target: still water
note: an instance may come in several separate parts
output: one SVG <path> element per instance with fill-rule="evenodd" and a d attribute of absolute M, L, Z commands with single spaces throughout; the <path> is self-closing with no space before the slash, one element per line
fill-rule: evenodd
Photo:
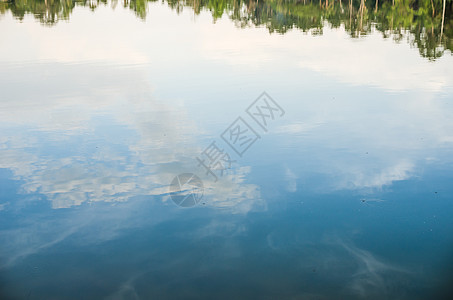
<path fill-rule="evenodd" d="M 419 1 L 416 12 L 409 1 L 375 3 L 331 1 L 321 6 L 316 2 L 167 1 L 161 2 L 32 1 L 0 1 L 0 299 L 437 299 L 448 298 L 453 266 L 453 74 L 451 1 L 442 20 L 442 1 L 434 1 L 435 13 L 432 17 L 431 1 Z M 195 185 L 196 205 L 177 206 L 171 184 L 179 174 L 194 174 L 201 184 Z M 224 167 L 205 168 L 216 150 Z M 247 130 L 247 138 L 237 135 Z"/>

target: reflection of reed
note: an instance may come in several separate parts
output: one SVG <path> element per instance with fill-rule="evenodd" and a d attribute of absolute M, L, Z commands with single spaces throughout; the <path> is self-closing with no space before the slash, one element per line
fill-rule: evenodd
<path fill-rule="evenodd" d="M 350 0 L 349 5 L 349 14 L 350 18 L 349 22 L 351 26 L 352 23 L 352 0 Z"/>
<path fill-rule="evenodd" d="M 442 40 L 443 31 L 444 23 L 445 14 L 446 0 L 443 0 L 443 8 L 442 19 L 441 30 L 440 39 Z"/>
<path fill-rule="evenodd" d="M 359 8 L 360 16 L 359 34 L 359 37 L 362 30 L 363 26 L 363 12 L 365 4 L 364 3 L 365 0 L 361 0 L 361 3 Z"/>

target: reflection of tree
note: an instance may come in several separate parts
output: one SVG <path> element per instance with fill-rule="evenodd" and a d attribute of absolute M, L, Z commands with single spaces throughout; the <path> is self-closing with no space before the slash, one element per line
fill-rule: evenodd
<path fill-rule="evenodd" d="M 43 1 L 26 0 L 20 0 L 16 1 L 8 1 L 6 4 L 16 18 L 23 20 L 25 13 L 31 13 L 44 24 L 53 24 L 60 20 L 64 19 L 68 19 L 71 12 L 75 5 L 74 1 L 47 0 Z"/>
<path fill-rule="evenodd" d="M 453 52 L 453 0 L 383 0 L 379 1 L 353 0 L 334 0 L 268 0 L 166 0 L 167 4 L 179 13 L 186 7 L 190 7 L 197 15 L 203 10 L 211 11 L 214 21 L 226 15 L 240 27 L 265 25 L 269 31 L 283 34 L 289 30 L 296 28 L 312 34 L 323 34 L 323 27 L 327 24 L 335 29 L 342 25 L 353 38 L 368 34 L 374 29 L 380 31 L 386 39 L 390 37 L 398 42 L 406 38 L 419 49 L 421 55 L 430 59 L 435 59 L 443 55 L 446 48 Z M 63 19 L 67 19 L 75 6 L 85 6 L 93 10 L 100 4 L 116 7 L 118 0 L 48 0 L 8 0 L 0 3 L 0 13 L 10 10 L 16 18 L 22 19 L 26 13 L 31 13 L 44 24 L 53 24 Z M 147 11 L 147 3 L 154 0 L 122 0 L 122 5 L 132 10 L 139 18 L 145 19 Z"/>
<path fill-rule="evenodd" d="M 87 7 L 94 11 L 99 5 L 107 5 L 109 2 L 113 7 L 117 7 L 118 0 L 113 0 L 108 2 L 108 0 L 5 0 L 0 0 L 5 2 L 0 3 L 0 13 L 4 13 L 6 9 L 10 9 L 14 16 L 22 21 L 26 13 L 33 14 L 35 18 L 39 19 L 42 24 L 51 25 L 61 20 L 68 20 L 69 16 L 76 5 L 79 6 Z M 135 12 L 138 17 L 144 19 L 146 16 L 147 0 L 122 0 L 123 7 L 127 7 Z"/>

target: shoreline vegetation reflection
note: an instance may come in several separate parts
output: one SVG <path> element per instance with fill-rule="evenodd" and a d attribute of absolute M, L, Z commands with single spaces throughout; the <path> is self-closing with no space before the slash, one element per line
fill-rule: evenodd
<path fill-rule="evenodd" d="M 344 27 L 347 33 L 353 38 L 365 36 L 373 31 L 378 31 L 386 38 L 392 38 L 396 43 L 405 40 L 413 46 L 418 48 L 420 55 L 433 61 L 446 53 L 453 54 L 453 0 L 368 0 L 286 0 L 263 0 L 259 1 L 225 0 L 166 0 L 161 3 L 166 3 L 179 14 L 185 7 L 189 7 L 196 15 L 203 11 L 209 11 L 212 15 L 214 22 L 226 14 L 239 27 L 244 28 L 252 25 L 259 26 L 264 26 L 272 33 L 284 34 L 291 29 L 296 29 L 315 35 L 323 35 L 323 28 L 327 25 L 333 28 Z M 158 2 L 154 0 L 126 0 L 122 1 L 110 0 L 0 0 L 0 15 L 6 14 L 9 10 L 16 19 L 23 20 L 26 14 L 31 14 L 43 25 L 52 26 L 62 20 L 69 20 L 72 11 L 76 6 L 87 7 L 93 11 L 101 5 L 110 6 L 115 9 L 119 4 L 133 11 L 138 18 L 145 20 L 147 15 L 148 7 L 148 2 Z"/>

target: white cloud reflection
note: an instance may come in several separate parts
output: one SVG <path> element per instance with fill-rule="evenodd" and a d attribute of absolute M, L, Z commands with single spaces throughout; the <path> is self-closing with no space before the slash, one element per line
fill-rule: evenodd
<path fill-rule="evenodd" d="M 92 62 L 102 62 L 120 64 L 148 64 L 161 68 L 161 75 L 167 72 L 165 65 L 187 64 L 186 58 L 189 54 L 192 60 L 201 64 L 208 60 L 212 60 L 226 64 L 262 71 L 266 74 L 285 72 L 289 67 L 298 66 L 303 70 L 310 70 L 330 77 L 346 84 L 375 86 L 385 90 L 399 91 L 404 90 L 424 90 L 439 91 L 446 87 L 453 87 L 453 77 L 450 71 L 453 64 L 453 57 L 447 54 L 435 62 L 428 63 L 409 43 L 396 43 L 389 39 L 383 39 L 380 33 L 374 32 L 360 39 L 351 39 L 342 26 L 336 29 L 330 29 L 328 24 L 324 25 L 323 35 L 311 36 L 297 30 L 291 30 L 284 35 L 270 34 L 265 27 L 239 29 L 226 15 L 213 24 L 211 13 L 203 10 L 194 20 L 193 13 L 189 8 L 178 14 L 162 3 L 149 3 L 147 22 L 142 22 L 126 9 L 118 7 L 114 10 L 101 6 L 96 9 L 96 16 L 86 9 L 75 7 L 70 23 L 61 22 L 51 29 L 36 24 L 31 16 L 27 16 L 19 26 L 10 14 L 5 15 L 0 28 L 0 34 L 5 45 L 21 45 L 21 47 L 1 47 L 0 52 L 0 60 L 9 62 L 40 61 L 69 63 Z M 109 24 L 109 30 L 105 31 L 105 24 Z M 116 22 L 119 17 L 122 22 Z M 170 38 L 177 35 L 177 39 Z"/>
<path fill-rule="evenodd" d="M 411 272 L 398 266 L 385 261 L 378 258 L 370 252 L 356 246 L 351 243 L 347 243 L 342 240 L 338 240 L 338 244 L 345 249 L 355 262 L 357 266 L 356 272 L 351 277 L 347 287 L 352 293 L 361 298 L 366 299 L 376 299 L 393 295 L 392 289 L 396 286 L 401 286 Z M 400 280 L 404 277 L 404 281 Z"/>
<path fill-rule="evenodd" d="M 37 193 L 45 195 L 54 208 L 66 208 L 88 202 L 123 202 L 135 196 L 160 196 L 168 193 L 168 185 L 176 174 L 187 172 L 205 172 L 196 166 L 195 158 L 201 151 L 198 141 L 198 130 L 194 122 L 187 114 L 186 108 L 176 102 L 158 100 L 152 97 L 146 82 L 137 70 L 107 67 L 96 68 L 91 65 L 67 66 L 49 65 L 54 75 L 40 82 L 38 77 L 34 78 L 36 84 L 50 89 L 46 95 L 36 94 L 41 98 L 39 105 L 30 105 L 33 89 L 29 91 L 22 90 L 9 92 L 10 100 L 0 102 L 3 134 L 1 140 L 0 152 L 2 156 L 0 168 L 12 169 L 15 180 L 23 180 L 22 193 Z M 204 178 L 206 201 L 208 205 L 230 209 L 237 212 L 246 213 L 258 203 L 260 196 L 257 186 L 244 181 L 251 168 L 239 167 L 217 183 L 211 178 Z M 81 73 L 85 75 L 78 89 L 68 90 L 66 95 L 59 95 L 49 88 L 56 80 L 78 78 Z M 96 79 L 97 84 L 83 84 Z M 122 82 L 122 78 L 128 78 L 128 82 Z"/>
<path fill-rule="evenodd" d="M 407 43 L 396 44 L 390 39 L 383 39 L 381 33 L 375 32 L 361 39 L 352 40 L 345 30 L 344 26 L 332 30 L 326 22 L 323 35 L 317 36 L 308 35 L 295 29 L 282 36 L 278 34 L 269 35 L 267 28 L 239 30 L 234 27 L 229 20 L 224 19 L 218 23 L 216 31 L 206 28 L 203 32 L 203 53 L 207 57 L 234 65 L 244 65 L 262 69 L 269 64 L 288 67 L 297 64 L 300 68 L 309 70 L 326 75 L 346 84 L 375 86 L 385 90 L 399 91 L 404 90 L 426 90 L 439 91 L 443 88 L 453 86 L 453 78 L 450 71 L 453 62 L 453 57 L 448 53 L 436 62 L 428 63 Z M 353 50 L 350 43 L 354 43 Z"/>
<path fill-rule="evenodd" d="M 182 159 L 191 160 L 200 150 L 199 144 L 192 140 L 191 132 L 197 128 L 178 101 L 170 103 L 150 97 L 154 82 L 169 96 L 180 86 L 196 86 L 195 91 L 199 93 L 209 85 L 220 106 L 226 109 L 228 100 L 216 91 L 231 83 L 240 90 L 248 81 L 247 92 L 259 85 L 259 92 L 268 85 L 281 94 L 290 85 L 290 100 L 284 105 L 291 108 L 285 117 L 289 122 L 277 128 L 277 132 L 294 137 L 298 144 L 295 151 L 302 151 L 301 138 L 321 137 L 310 142 L 312 149 L 330 149 L 316 154 L 316 171 L 327 174 L 337 174 L 336 188 L 380 187 L 413 175 L 416 164 L 424 156 L 407 157 L 407 151 L 424 147 L 451 146 L 453 128 L 451 108 L 435 99 L 453 87 L 452 57 L 447 55 L 434 62 L 428 62 L 406 43 L 396 44 L 375 32 L 361 39 L 350 39 L 342 26 L 336 30 L 326 27 L 321 36 L 311 36 L 294 29 L 284 35 L 270 34 L 264 27 L 239 29 L 226 16 L 213 24 L 211 14 L 204 10 L 195 20 L 190 8 L 179 15 L 161 3 L 150 3 L 148 19 L 144 23 L 122 8 L 97 7 L 96 16 L 82 8 L 75 8 L 70 23 L 61 22 L 51 28 L 39 25 L 29 16 L 20 24 L 8 13 L 1 22 L 0 33 L 5 44 L 22 46 L 0 48 L 2 71 L 0 77 L 5 89 L 0 106 L 0 119 L 9 126 L 28 126 L 37 132 L 57 132 L 51 138 L 67 142 L 71 137 L 92 134 L 93 120 L 103 116 L 113 116 L 114 121 L 130 130 L 136 136 L 127 137 L 128 151 L 135 154 L 132 161 L 124 159 L 124 153 L 104 147 L 91 151 L 89 160 L 103 162 L 96 171 L 89 162 L 69 157 L 42 161 L 33 152 L 3 151 L 3 166 L 14 169 L 16 174 L 35 179 L 26 185 L 27 191 L 38 191 L 37 179 L 51 176 L 37 171 L 45 165 L 68 169 L 73 177 L 81 168 L 106 179 L 102 182 L 89 178 L 74 178 L 71 185 L 50 187 L 50 180 L 41 179 L 42 189 L 51 195 L 57 207 L 64 207 L 61 189 L 86 189 L 87 193 L 71 194 L 66 207 L 103 195 L 105 201 L 124 200 L 124 195 L 134 190 L 164 192 L 164 186 L 180 167 L 175 164 Z M 333 102 L 318 98 L 326 95 L 308 90 L 313 82 L 306 77 L 319 73 L 327 83 L 318 90 L 341 83 L 349 85 L 345 96 Z M 352 145 L 380 151 L 373 156 L 375 163 L 354 162 L 352 158 L 333 159 L 332 152 Z M 1 147 L 10 151 L 13 144 L 18 149 L 39 145 L 36 135 L 28 134 L 25 139 L 12 134 L 0 136 Z M 299 169 L 290 168 L 294 174 L 287 188 L 291 190 L 298 189 L 296 176 L 301 178 Z M 252 187 L 232 194 L 255 198 L 256 187 Z M 76 74 L 66 74 L 62 63 L 69 68 L 83 65 L 83 70 Z M 378 87 L 356 95 L 355 87 Z M 101 20 L 110 20 L 110 33 L 106 34 Z M 243 181 L 244 171 L 239 170 L 237 182 Z M 19 71 L 26 61 L 34 63 Z M 415 95 L 402 94 L 408 91 L 422 92 Z M 399 95 L 381 93 L 398 91 Z M 140 64 L 140 68 L 123 67 Z M 271 78 L 270 74 L 277 74 L 278 80 Z M 422 136 L 426 144 L 419 144 Z M 120 174 L 118 179 L 112 173 Z M 119 185 L 119 178 L 125 180 Z"/>

